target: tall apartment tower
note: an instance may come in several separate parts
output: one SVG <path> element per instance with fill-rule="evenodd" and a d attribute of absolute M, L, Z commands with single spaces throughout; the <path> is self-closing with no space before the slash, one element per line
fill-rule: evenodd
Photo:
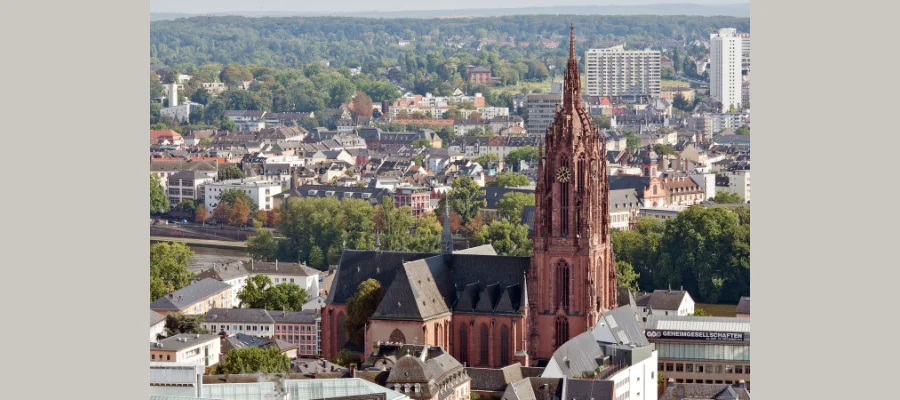
<path fill-rule="evenodd" d="M 742 39 L 733 28 L 725 28 L 712 35 L 710 42 L 710 65 L 709 69 L 710 87 L 710 96 L 722 102 L 723 111 L 727 111 L 732 105 L 737 109 L 741 109 L 742 85 Z"/>
<path fill-rule="evenodd" d="M 167 84 L 168 92 L 168 100 L 169 102 L 168 107 L 176 107 L 178 104 L 178 97 L 177 93 L 178 89 L 178 83 Z"/>
<path fill-rule="evenodd" d="M 661 52 L 651 50 L 626 50 L 622 44 L 613 47 L 602 49 L 590 49 L 586 51 L 585 60 L 585 72 L 587 80 L 587 95 L 592 96 L 635 96 L 658 97 L 660 93 L 660 66 Z"/>
<path fill-rule="evenodd" d="M 563 87 L 562 82 L 553 82 L 551 85 L 551 91 L 547 94 L 528 94 L 526 100 L 526 106 L 528 113 L 526 123 L 526 131 L 529 136 L 543 136 L 547 131 L 548 127 L 554 120 L 557 106 L 562 103 L 563 97 Z"/>
<path fill-rule="evenodd" d="M 742 47 L 742 73 L 745 75 L 749 75 L 750 65 L 750 33 L 742 33 L 738 35 L 741 37 Z"/>

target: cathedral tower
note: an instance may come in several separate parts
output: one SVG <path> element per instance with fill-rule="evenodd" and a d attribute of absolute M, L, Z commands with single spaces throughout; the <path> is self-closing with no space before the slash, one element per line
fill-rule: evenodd
<path fill-rule="evenodd" d="M 538 165 L 533 241 L 534 247 L 528 280 L 530 288 L 529 311 L 531 322 L 529 354 L 536 359 L 548 359 L 562 343 L 594 326 L 602 312 L 616 306 L 616 278 L 609 232 L 608 189 L 605 141 L 583 107 L 579 70 L 574 48 L 574 27 L 570 26 L 569 60 L 565 76 L 562 105 L 558 106 L 553 122 L 548 126 Z"/>

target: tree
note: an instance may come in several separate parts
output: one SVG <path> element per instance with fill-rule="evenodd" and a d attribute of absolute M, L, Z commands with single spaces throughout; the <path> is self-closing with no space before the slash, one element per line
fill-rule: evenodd
<path fill-rule="evenodd" d="M 731 192 L 721 191 L 717 191 L 716 196 L 709 199 L 709 200 L 719 204 L 738 204 L 745 203 L 743 199 L 739 194 Z"/>
<path fill-rule="evenodd" d="M 610 119 L 602 115 L 592 116 L 592 122 L 594 126 L 599 129 L 611 129 L 611 123 Z"/>
<path fill-rule="evenodd" d="M 486 169 L 490 163 L 499 161 L 499 157 L 494 153 L 488 153 L 484 155 L 477 157 L 472 160 L 480 165 Z"/>
<path fill-rule="evenodd" d="M 282 353 L 278 346 L 272 345 L 264 347 L 247 347 L 235 349 L 228 352 L 223 361 L 216 367 L 216 374 L 222 374 L 287 373 L 291 371 L 290 359 L 286 355 Z"/>
<path fill-rule="evenodd" d="M 410 231 L 413 227 L 415 223 L 415 219 L 409 206 L 396 207 L 393 201 L 390 197 L 385 196 L 381 204 L 376 206 L 374 218 L 375 228 L 382 233 L 381 239 L 382 249 L 390 251 L 408 251 L 411 238 Z"/>
<path fill-rule="evenodd" d="M 673 99 L 673 103 L 672 104 L 674 108 L 681 110 L 686 112 L 691 110 L 692 106 L 685 98 L 681 93 L 676 93 Z"/>
<path fill-rule="evenodd" d="M 412 142 L 410 146 L 414 148 L 428 148 L 432 147 L 432 143 L 429 140 L 425 139 L 417 139 Z"/>
<path fill-rule="evenodd" d="M 497 207 L 502 217 L 515 222 L 520 221 L 525 207 L 535 205 L 535 196 L 532 194 L 517 192 L 509 192 L 504 195 L 502 199 L 497 202 Z"/>
<path fill-rule="evenodd" d="M 364 93 L 360 91 L 356 95 L 352 101 L 353 108 L 353 112 L 356 117 L 371 117 L 373 110 L 373 102 L 371 98 Z"/>
<path fill-rule="evenodd" d="M 374 313 L 378 305 L 384 297 L 384 290 L 378 281 L 370 278 L 360 283 L 355 294 L 348 300 L 346 308 L 347 314 L 343 327 L 345 330 L 350 341 L 358 345 L 362 345 L 364 337 L 364 327 Z"/>
<path fill-rule="evenodd" d="M 255 223 L 256 233 L 257 234 L 247 239 L 247 246 L 248 252 L 253 259 L 263 261 L 274 261 L 278 250 L 278 244 L 271 231 L 263 228 L 261 224 Z"/>
<path fill-rule="evenodd" d="M 231 164 L 219 169 L 218 174 L 218 180 L 222 181 L 223 180 L 240 179 L 244 178 L 243 172 L 235 165 Z"/>
<path fill-rule="evenodd" d="M 228 209 L 226 215 L 227 220 L 230 225 L 238 226 L 246 224 L 249 220 L 251 211 L 250 207 L 245 199 L 241 197 L 237 197 Z"/>
<path fill-rule="evenodd" d="M 191 96 L 191 101 L 205 105 L 209 103 L 211 96 L 209 92 L 204 88 L 198 88 Z"/>
<path fill-rule="evenodd" d="M 693 316 L 713 316 L 705 310 L 701 308 L 695 308 L 695 309 L 694 313 L 688 315 Z"/>
<path fill-rule="evenodd" d="M 180 289 L 190 284 L 190 280 L 193 275 L 187 268 L 193 253 L 184 243 L 164 243 L 151 244 L 150 253 L 150 282 L 151 286 L 150 301 L 154 301 L 172 292 Z"/>
<path fill-rule="evenodd" d="M 624 135 L 626 139 L 626 149 L 629 153 L 634 154 L 638 151 L 642 144 L 641 138 L 637 136 L 634 132 L 629 130 L 624 132 Z"/>
<path fill-rule="evenodd" d="M 362 365 L 361 359 L 355 354 L 347 349 L 341 349 L 335 357 L 335 358 L 331 360 L 334 364 L 340 365 L 345 367 L 349 367 L 351 363 L 355 363 L 358 365 Z"/>
<path fill-rule="evenodd" d="M 495 187 L 513 187 L 526 186 L 530 185 L 529 179 L 524 175 L 517 173 L 502 173 L 497 175 L 495 179 L 488 184 L 488 186 Z"/>
<path fill-rule="evenodd" d="M 237 189 L 232 188 L 225 190 L 220 194 L 218 199 L 219 203 L 226 203 L 230 205 L 234 205 L 238 199 L 242 199 L 246 205 L 248 205 L 251 209 L 255 210 L 259 208 L 257 204 L 244 191 Z"/>
<path fill-rule="evenodd" d="M 635 292 L 639 291 L 638 279 L 640 275 L 634 271 L 632 265 L 624 261 L 619 262 L 615 262 L 617 286 L 629 288 L 630 291 Z"/>
<path fill-rule="evenodd" d="M 476 216 L 481 208 L 486 206 L 485 192 L 471 177 L 456 177 L 451 184 L 451 189 L 448 194 L 451 209 L 458 214 L 461 218 L 463 225 L 468 225 Z"/>
<path fill-rule="evenodd" d="M 308 299 L 308 295 L 305 289 L 293 283 L 282 283 L 274 286 L 270 278 L 265 275 L 254 275 L 247 280 L 247 284 L 238 295 L 240 302 L 240 307 L 245 308 L 292 311 L 299 311 Z"/>
<path fill-rule="evenodd" d="M 326 266 L 325 256 L 321 248 L 317 246 L 313 246 L 309 258 L 309 262 L 312 267 L 321 269 Z"/>
<path fill-rule="evenodd" d="M 440 243 L 442 231 L 442 225 L 440 224 L 436 215 L 432 214 L 420 216 L 416 219 L 414 233 L 411 237 L 408 246 L 409 251 L 418 252 L 435 253 L 440 251 Z"/>
<path fill-rule="evenodd" d="M 469 114 L 468 120 L 482 120 L 483 118 L 482 116 L 479 112 L 475 111 L 474 111 Z"/>
<path fill-rule="evenodd" d="M 160 179 L 158 175 L 153 172 L 150 176 L 150 214 L 156 214 L 168 212 L 170 208 L 170 204 L 165 192 L 165 191 L 160 183 Z"/>
<path fill-rule="evenodd" d="M 204 204 L 199 204 L 195 209 L 195 222 L 205 224 L 209 217 L 208 212 Z"/>
<path fill-rule="evenodd" d="M 189 199 L 185 199 L 180 202 L 176 205 L 174 209 L 181 212 L 193 213 L 195 211 L 196 207 L 194 200 Z"/>
<path fill-rule="evenodd" d="M 238 63 L 230 63 L 221 71 L 221 78 L 223 82 L 230 86 L 238 84 L 245 81 L 249 81 L 253 79 L 253 74 L 248 68 Z"/>
<path fill-rule="evenodd" d="M 745 127 L 740 127 L 735 130 L 735 134 L 742 135 L 750 135 L 750 129 Z"/>
<path fill-rule="evenodd" d="M 505 160 L 507 164 L 512 166 L 514 170 L 518 170 L 520 162 L 523 160 L 530 164 L 535 163 L 539 157 L 538 149 L 531 146 L 526 146 L 509 152 Z"/>
<path fill-rule="evenodd" d="M 170 337 L 179 334 L 208 334 L 213 333 L 208 330 L 201 328 L 203 321 L 203 315 L 189 315 L 178 313 L 168 313 L 166 317 L 164 328 L 165 335 L 158 335 L 161 337 Z"/>
<path fill-rule="evenodd" d="M 673 156 L 677 154 L 676 150 L 670 146 L 669 145 L 658 143 L 660 144 L 655 144 L 653 147 L 654 152 L 658 154 L 659 155 L 666 155 Z"/>
<path fill-rule="evenodd" d="M 475 245 L 491 244 L 497 253 L 504 256 L 527 256 L 531 255 L 532 243 L 528 236 L 528 229 L 526 225 L 518 223 L 513 223 L 504 219 L 492 221 L 489 225 L 482 226 L 473 236 L 473 241 Z"/>

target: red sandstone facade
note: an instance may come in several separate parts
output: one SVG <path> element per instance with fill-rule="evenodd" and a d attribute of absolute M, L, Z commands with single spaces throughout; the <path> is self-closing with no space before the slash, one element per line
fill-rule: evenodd
<path fill-rule="evenodd" d="M 570 37 L 570 52 L 564 87 L 563 103 L 546 133 L 546 148 L 538 165 L 533 242 L 534 246 L 529 282 L 533 282 L 530 299 L 531 327 L 529 354 L 533 357 L 547 360 L 562 343 L 594 326 L 602 312 L 615 307 L 616 301 L 616 280 L 609 234 L 608 189 L 604 140 L 582 106 L 578 66 L 574 53 L 574 41 Z"/>

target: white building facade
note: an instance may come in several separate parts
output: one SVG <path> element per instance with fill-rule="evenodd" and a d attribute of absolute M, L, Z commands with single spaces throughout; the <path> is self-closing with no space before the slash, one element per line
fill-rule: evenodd
<path fill-rule="evenodd" d="M 587 95 L 592 96 L 639 96 L 658 97 L 660 93 L 660 81 L 661 77 L 660 66 L 661 52 L 652 50 L 626 50 L 623 45 L 602 49 L 590 49 L 586 51 L 584 69 L 587 80 Z"/>
<path fill-rule="evenodd" d="M 710 95 L 722 102 L 724 112 L 733 106 L 737 110 L 741 109 L 742 86 L 741 71 L 742 63 L 742 39 L 733 28 L 720 29 L 716 34 L 711 35 L 710 46 L 710 65 L 709 69 L 710 87 Z"/>
<path fill-rule="evenodd" d="M 211 216 L 219 201 L 219 196 L 224 192 L 230 189 L 235 189 L 243 192 L 249 196 L 257 205 L 259 210 L 264 210 L 268 211 L 273 209 L 272 196 L 281 193 L 282 186 L 280 182 L 263 180 L 256 180 L 244 178 L 211 183 L 205 184 L 205 199 L 204 203 L 208 213 Z"/>

